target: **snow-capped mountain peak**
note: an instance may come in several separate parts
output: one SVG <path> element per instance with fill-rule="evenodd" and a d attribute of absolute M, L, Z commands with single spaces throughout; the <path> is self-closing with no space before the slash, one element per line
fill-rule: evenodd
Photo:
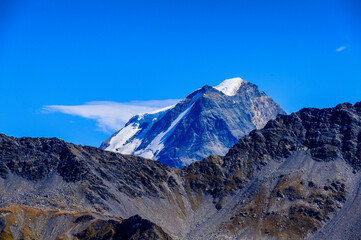
<path fill-rule="evenodd" d="M 191 93 L 184 99 L 174 106 L 156 112 L 134 116 L 126 125 L 109 139 L 102 144 L 100 148 L 125 154 L 131 154 L 160 161 L 161 163 L 175 167 L 181 167 L 211 155 L 223 155 L 236 143 L 238 139 L 254 129 L 263 127 L 267 121 L 274 118 L 280 113 L 286 113 L 274 101 L 263 92 L 259 91 L 257 86 L 239 78 L 232 78 L 224 81 L 216 87 L 205 86 Z"/>
<path fill-rule="evenodd" d="M 227 79 L 215 87 L 214 88 L 224 93 L 225 95 L 232 96 L 236 95 L 237 92 L 241 86 L 245 81 L 238 77 L 236 78 Z"/>

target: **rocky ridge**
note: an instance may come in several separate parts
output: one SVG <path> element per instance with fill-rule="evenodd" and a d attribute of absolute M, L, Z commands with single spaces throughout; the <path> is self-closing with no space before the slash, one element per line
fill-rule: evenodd
<path fill-rule="evenodd" d="M 358 207 L 361 200 L 361 176 L 360 172 L 361 146 L 361 102 L 354 105 L 346 103 L 327 109 L 308 108 L 289 115 L 280 115 L 274 120 L 269 121 L 263 129 L 253 131 L 238 141 L 224 157 L 213 155 L 181 169 L 175 169 L 144 158 L 104 151 L 96 148 L 74 145 L 57 139 L 33 138 L 16 138 L 0 135 L 0 203 L 5 204 L 11 203 L 47 211 L 67 211 L 77 214 L 83 212 L 91 212 L 98 215 L 100 219 L 118 218 L 125 219 L 138 215 L 156 224 L 149 234 L 157 233 L 175 239 L 271 239 L 356 239 L 360 237 L 358 224 L 361 220 L 361 212 Z M 0 213 L 0 233 L 14 234 L 14 229 L 4 213 Z M 79 228 L 68 236 L 80 237 L 98 226 L 90 224 L 79 227 L 73 220 L 72 229 Z M 117 224 L 111 222 L 110 229 L 118 229 Z M 33 233 L 37 228 L 25 228 Z"/>

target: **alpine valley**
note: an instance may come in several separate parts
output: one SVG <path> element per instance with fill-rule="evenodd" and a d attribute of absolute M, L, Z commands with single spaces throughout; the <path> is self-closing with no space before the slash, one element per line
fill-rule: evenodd
<path fill-rule="evenodd" d="M 253 130 L 262 128 L 270 119 L 274 119 L 279 114 L 286 114 L 270 97 L 260 91 L 256 85 L 245 81 L 240 78 L 232 78 L 225 81 L 215 87 L 205 86 L 193 92 L 177 104 L 158 111 L 134 116 L 126 125 L 100 146 L 104 149 L 125 154 L 130 154 L 156 160 L 166 165 L 179 168 L 204 158 L 210 155 L 225 155 L 238 139 Z"/>
<path fill-rule="evenodd" d="M 164 165 L 158 161 L 151 160 L 138 156 L 125 155 L 92 147 L 76 145 L 54 138 L 15 138 L 0 134 L 0 239 L 201 239 L 360 239 L 361 233 L 361 102 L 354 104 L 344 103 L 328 109 L 306 108 L 290 115 L 280 115 L 266 123 L 265 119 L 255 117 L 257 112 L 270 118 L 281 109 L 258 91 L 254 85 L 243 82 L 233 98 L 214 88 L 206 86 L 192 94 L 164 114 L 162 118 L 172 118 L 163 123 L 156 121 L 145 133 L 157 137 L 163 131 L 155 129 L 164 125 L 176 123 L 177 127 L 191 127 L 183 116 L 192 116 L 193 112 L 210 114 L 212 107 L 205 111 L 199 110 L 209 104 L 216 108 L 213 121 L 219 123 L 214 129 L 225 127 L 224 120 L 220 120 L 218 111 L 223 108 L 229 113 L 224 102 L 233 102 L 240 98 L 247 98 L 246 106 L 254 106 L 253 111 L 237 105 L 242 113 L 249 113 L 242 118 L 238 114 L 234 122 L 239 122 L 239 134 L 244 134 L 253 127 L 259 127 L 238 140 L 224 156 L 212 155 L 179 169 Z M 215 134 L 223 139 L 234 138 L 233 134 L 224 132 Z M 138 122 L 141 129 L 147 129 L 138 117 L 129 122 Z M 217 96 L 223 96 L 222 101 L 214 100 Z M 265 103 L 278 107 L 269 109 Z M 244 130 L 241 126 L 249 126 Z"/>

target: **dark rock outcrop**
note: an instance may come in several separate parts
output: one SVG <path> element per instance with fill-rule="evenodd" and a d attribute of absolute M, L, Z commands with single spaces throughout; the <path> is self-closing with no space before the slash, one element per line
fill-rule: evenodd
<path fill-rule="evenodd" d="M 79 239 L 96 240 L 100 239 L 107 240 L 115 239 L 120 240 L 130 240 L 134 239 L 145 240 L 171 240 L 171 237 L 160 228 L 160 227 L 149 221 L 144 219 L 137 215 L 129 218 L 122 221 L 112 220 L 98 220 L 94 222 L 89 226 L 85 229 L 79 233 L 74 236 Z"/>
<path fill-rule="evenodd" d="M 343 159 L 356 170 L 359 170 L 361 166 L 361 117 L 361 102 L 354 105 L 347 103 L 338 105 L 334 108 L 324 109 L 306 108 L 290 115 L 280 115 L 274 120 L 269 121 L 263 129 L 253 131 L 247 136 L 241 139 L 227 154 L 224 161 L 228 168 L 239 169 L 241 158 L 245 158 L 252 159 L 252 166 L 249 164 L 250 169 L 242 167 L 249 170 L 245 175 L 251 175 L 255 168 L 266 164 L 269 159 L 276 159 L 287 158 L 297 151 L 309 151 L 313 159 L 319 161 L 331 161 L 339 158 Z"/>
<path fill-rule="evenodd" d="M 13 138 L 0 133 L 0 164 L 2 171 L 0 176 L 5 179 L 9 172 L 29 180 L 36 181 L 45 178 L 54 173 L 62 177 L 65 182 L 74 182 L 85 181 L 89 183 L 88 188 L 95 191 L 105 199 L 111 195 L 108 191 L 108 186 L 105 185 L 104 180 L 111 181 L 115 179 L 122 180 L 117 183 L 119 190 L 133 197 L 144 194 L 157 195 L 157 185 L 162 181 L 168 181 L 170 168 L 163 165 L 157 162 L 133 156 L 125 156 L 118 154 L 101 150 L 97 148 L 70 144 L 55 138 L 54 139 L 40 138 Z"/>

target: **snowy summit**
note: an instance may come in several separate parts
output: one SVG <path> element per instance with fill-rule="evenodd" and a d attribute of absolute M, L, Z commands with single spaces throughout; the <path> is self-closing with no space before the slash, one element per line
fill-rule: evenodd
<path fill-rule="evenodd" d="M 254 129 L 263 127 L 270 119 L 274 119 L 278 113 L 285 113 L 276 103 L 255 85 L 239 78 L 232 78 L 224 81 L 216 87 L 205 86 L 193 92 L 177 104 L 157 112 L 138 115 L 129 120 L 127 124 L 110 138 L 102 143 L 101 148 L 111 151 L 139 156 L 155 160 L 172 167 L 180 168 L 191 163 L 202 159 L 210 155 L 225 155 L 228 151 L 240 138 Z"/>
<path fill-rule="evenodd" d="M 215 87 L 214 88 L 224 93 L 225 95 L 232 96 L 236 95 L 237 92 L 240 87 L 245 81 L 238 77 L 239 78 L 234 78 L 228 79 L 224 81 Z"/>

